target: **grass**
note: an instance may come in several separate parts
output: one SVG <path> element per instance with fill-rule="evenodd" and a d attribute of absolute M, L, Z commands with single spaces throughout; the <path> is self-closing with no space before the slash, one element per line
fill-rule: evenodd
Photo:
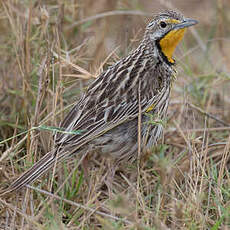
<path fill-rule="evenodd" d="M 229 39 L 229 19 L 226 14 L 230 8 L 229 3 L 222 1 L 209 3 L 209 12 L 200 12 L 195 2 L 191 4 L 195 18 L 200 21 L 199 25 L 188 32 L 186 37 L 176 52 L 178 73 L 172 90 L 167 122 L 162 121 L 165 127 L 164 138 L 158 145 L 153 148 L 151 154 L 141 161 L 140 168 L 134 163 L 121 167 L 114 178 L 111 194 L 106 189 L 104 178 L 107 172 L 107 160 L 96 154 L 90 158 L 88 183 L 78 162 L 81 159 L 67 160 L 59 165 L 54 176 L 52 170 L 28 188 L 0 198 L 0 229 L 104 229 L 114 230 L 133 229 L 147 230 L 162 229 L 230 229 L 230 197 L 229 148 L 230 144 L 229 127 L 230 103 L 229 82 L 230 72 Z M 92 79 L 113 63 L 126 54 L 137 45 L 150 14 L 141 12 L 153 11 L 151 4 L 138 1 L 105 1 L 99 0 L 95 3 L 88 1 L 80 4 L 76 1 L 44 1 L 44 5 L 34 1 L 1 1 L 0 14 L 0 28 L 2 32 L 0 38 L 0 154 L 0 190 L 5 187 L 53 147 L 53 132 L 59 130 L 58 125 L 73 105 L 80 97 L 88 83 L 88 79 Z M 160 2 L 168 7 L 173 4 L 169 1 Z M 178 6 L 182 12 L 192 11 Z"/>

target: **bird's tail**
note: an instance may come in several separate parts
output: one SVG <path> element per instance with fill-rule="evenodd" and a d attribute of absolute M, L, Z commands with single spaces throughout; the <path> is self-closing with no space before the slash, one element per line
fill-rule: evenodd
<path fill-rule="evenodd" d="M 59 162 L 63 158 L 65 154 L 60 153 L 56 153 L 56 150 L 54 150 L 49 152 L 44 156 L 28 170 L 12 183 L 2 194 L 6 194 L 7 193 L 12 192 L 21 188 L 32 182 L 42 175 L 49 169 L 53 166 L 56 161 Z"/>

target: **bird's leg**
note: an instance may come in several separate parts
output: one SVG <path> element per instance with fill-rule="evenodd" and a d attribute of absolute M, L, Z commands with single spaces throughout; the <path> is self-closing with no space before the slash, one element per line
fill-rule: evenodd
<path fill-rule="evenodd" d="M 82 167 L 84 175 L 85 178 L 87 183 L 88 187 L 90 187 L 90 183 L 89 172 L 88 167 L 89 169 L 89 154 L 87 153 L 86 152 L 85 156 L 82 161 Z"/>
<path fill-rule="evenodd" d="M 143 149 L 142 153 L 143 151 L 142 156 L 140 160 L 140 167 L 144 167 L 145 164 L 152 154 L 152 152 L 151 151 L 147 149 Z"/>
<path fill-rule="evenodd" d="M 108 194 L 111 199 L 112 196 L 112 189 L 114 177 L 118 166 L 114 161 L 115 160 L 109 159 L 108 160 L 108 170 L 105 180 L 105 185 L 106 185 L 108 190 Z"/>

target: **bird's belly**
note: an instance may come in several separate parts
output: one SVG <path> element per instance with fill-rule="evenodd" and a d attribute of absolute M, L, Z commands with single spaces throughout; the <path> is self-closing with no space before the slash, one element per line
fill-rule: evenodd
<path fill-rule="evenodd" d="M 138 118 L 133 120 L 129 121 L 118 126 L 106 133 L 94 140 L 93 144 L 96 149 L 99 150 L 102 155 L 106 157 L 111 157 L 120 160 L 131 159 L 136 158 L 138 151 Z M 149 150 L 156 144 L 157 140 L 161 137 L 163 129 L 162 124 L 155 124 L 149 123 L 149 118 L 144 115 L 142 116 L 141 135 L 141 146 L 142 150 Z"/>

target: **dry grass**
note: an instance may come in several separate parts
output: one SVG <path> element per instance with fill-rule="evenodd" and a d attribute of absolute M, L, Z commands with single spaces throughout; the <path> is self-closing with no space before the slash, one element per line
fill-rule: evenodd
<path fill-rule="evenodd" d="M 0 229 L 145 229 L 230 229 L 230 161 L 229 157 L 230 139 L 230 93 L 229 89 L 230 67 L 229 16 L 230 4 L 226 1 L 191 1 L 186 5 L 180 1 L 157 1 L 107 1 L 103 0 L 67 1 L 15 1 L 1 1 L 0 14 L 0 100 L 1 104 L 0 115 L 0 189 L 6 186 L 28 168 L 35 161 L 52 148 L 52 133 L 76 100 L 80 97 L 87 83 L 86 79 L 93 78 L 109 65 L 128 53 L 138 42 L 142 35 L 144 26 L 153 10 L 171 7 L 180 9 L 184 14 L 200 20 L 200 24 L 188 32 L 184 42 L 177 51 L 178 77 L 174 84 L 164 140 L 155 147 L 148 159 L 142 161 L 138 172 L 136 164 L 126 165 L 115 175 L 112 194 L 108 195 L 103 179 L 106 173 L 106 160 L 94 155 L 90 164 L 89 187 L 77 161 L 67 161 L 58 167 L 56 176 L 52 178 L 52 172 L 37 181 L 32 189 L 23 190 L 5 197 L 0 197 Z M 128 10 L 123 15 L 121 10 Z"/>

